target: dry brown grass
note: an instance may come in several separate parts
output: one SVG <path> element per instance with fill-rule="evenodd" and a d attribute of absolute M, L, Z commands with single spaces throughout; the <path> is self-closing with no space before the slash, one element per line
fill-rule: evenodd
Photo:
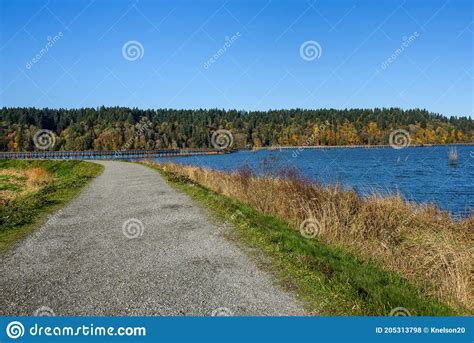
<path fill-rule="evenodd" d="M 2 188 L 0 191 L 0 205 L 4 206 L 9 202 L 26 195 L 36 192 L 55 181 L 55 178 L 49 174 L 47 170 L 43 168 L 34 167 L 26 170 L 8 169 L 4 169 L 0 170 L 0 176 L 9 177 L 7 178 L 2 178 Z"/>
<path fill-rule="evenodd" d="M 46 169 L 37 167 L 29 169 L 24 172 L 27 178 L 26 183 L 26 188 L 31 192 L 37 191 L 40 188 L 49 184 L 54 181 L 54 177 L 51 176 Z"/>
<path fill-rule="evenodd" d="M 398 196 L 381 197 L 376 195 L 366 198 L 361 198 L 354 192 L 342 190 L 338 187 L 328 187 L 310 182 L 292 173 L 276 178 L 268 176 L 256 177 L 248 168 L 232 173 L 213 171 L 196 167 L 171 164 L 164 164 L 162 169 L 188 178 L 212 190 L 253 206 L 262 212 L 286 220 L 297 228 L 308 218 L 314 220 L 319 228 L 317 238 L 329 244 L 342 247 L 364 258 L 381 262 L 387 270 L 394 271 L 426 289 L 431 294 L 453 305 L 463 304 L 472 311 L 474 304 L 472 271 L 473 267 L 474 215 L 462 221 L 453 221 L 447 213 L 441 211 L 432 205 L 421 206 L 407 203 Z"/>
<path fill-rule="evenodd" d="M 0 206 L 4 206 L 8 203 L 18 197 L 18 193 L 8 190 L 0 190 Z"/>

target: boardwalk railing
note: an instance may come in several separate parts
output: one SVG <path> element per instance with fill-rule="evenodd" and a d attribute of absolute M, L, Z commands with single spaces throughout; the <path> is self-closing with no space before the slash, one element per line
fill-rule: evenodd
<path fill-rule="evenodd" d="M 149 150 L 123 150 L 111 151 L 107 150 L 97 151 L 46 151 L 24 152 L 0 152 L 0 159 L 83 159 L 125 159 L 167 157 L 177 156 L 208 155 L 225 153 L 228 151 L 215 149 L 201 148 L 203 149 L 171 149 Z"/>

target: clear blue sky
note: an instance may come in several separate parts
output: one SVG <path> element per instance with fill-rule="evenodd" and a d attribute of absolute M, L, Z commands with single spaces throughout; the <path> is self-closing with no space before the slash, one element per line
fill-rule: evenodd
<path fill-rule="evenodd" d="M 125 106 L 144 108 L 233 108 L 247 110 L 285 108 L 311 108 L 382 107 L 423 108 L 446 115 L 473 115 L 473 15 L 472 0 L 361 1 L 179 1 L 42 1 L 0 0 L 0 106 L 67 107 Z M 300 46 L 307 41 L 316 41 L 321 48 L 321 55 L 310 62 L 301 57 Z M 123 46 L 130 41 L 138 41 L 143 47 L 143 54 L 133 61 L 134 55 L 123 55 Z M 55 35 L 57 39 L 45 53 L 45 46 Z M 218 53 L 227 40 L 233 40 L 224 52 Z M 214 54 L 220 55 L 213 62 L 209 63 Z M 40 58 L 32 63 L 33 58 L 39 54 Z"/>

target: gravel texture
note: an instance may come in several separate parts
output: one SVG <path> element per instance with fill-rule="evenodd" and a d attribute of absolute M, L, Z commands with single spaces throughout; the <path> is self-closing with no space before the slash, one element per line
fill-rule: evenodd
<path fill-rule="evenodd" d="M 52 216 L 50 220 L 11 251 L 0 256 L 0 315 L 33 315 L 38 309 L 60 315 L 209 315 L 213 313 L 241 315 L 305 315 L 294 296 L 275 287 L 271 275 L 258 269 L 242 250 L 224 237 L 223 231 L 211 222 L 206 210 L 194 205 L 191 199 L 171 188 L 157 172 L 141 165 L 123 162 L 101 161 L 106 169 L 75 200 Z"/>

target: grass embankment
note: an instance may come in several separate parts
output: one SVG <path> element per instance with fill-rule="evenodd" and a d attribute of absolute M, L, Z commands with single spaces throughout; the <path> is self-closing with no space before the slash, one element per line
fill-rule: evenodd
<path fill-rule="evenodd" d="M 0 160 L 0 251 L 4 251 L 37 227 L 45 219 L 47 214 L 59 208 L 77 194 L 88 182 L 102 171 L 103 167 L 97 164 L 80 161 L 54 161 L 32 160 Z"/>
<path fill-rule="evenodd" d="M 413 315 L 437 315 L 472 314 L 472 290 L 469 277 L 472 264 L 472 218 L 456 224 L 445 214 L 432 207 L 412 206 L 395 197 L 362 199 L 354 193 L 310 183 L 291 174 L 283 178 L 255 177 L 248 169 L 237 173 L 225 173 L 198 168 L 167 164 L 153 167 L 161 171 L 171 184 L 203 203 L 221 218 L 234 224 L 236 237 L 254 248 L 264 251 L 271 261 L 271 268 L 286 287 L 295 290 L 306 302 L 311 312 L 332 315 L 387 315 L 396 307 L 404 307 Z"/>

